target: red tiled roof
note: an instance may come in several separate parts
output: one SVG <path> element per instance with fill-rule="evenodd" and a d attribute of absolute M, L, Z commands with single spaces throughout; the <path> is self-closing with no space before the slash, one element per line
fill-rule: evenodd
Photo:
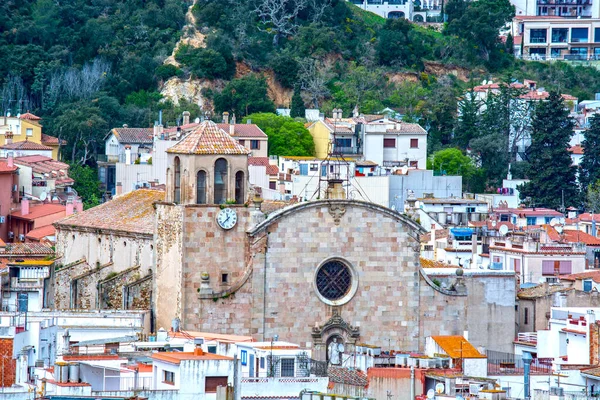
<path fill-rule="evenodd" d="M 62 213 L 61 217 L 64 216 L 66 209 L 65 205 L 57 204 L 41 204 L 39 205 L 30 205 L 30 209 L 28 215 L 22 215 L 20 210 L 11 212 L 11 217 L 14 218 L 29 220 L 34 220 L 38 218 L 56 214 Z"/>
<path fill-rule="evenodd" d="M 330 366 L 327 371 L 329 379 L 331 382 L 351 385 L 355 386 L 359 386 L 366 387 L 368 383 L 367 375 L 363 372 L 359 370 L 351 368 L 339 367 Z"/>
<path fill-rule="evenodd" d="M 69 164 L 54 160 L 49 157 L 38 155 L 31 155 L 29 156 L 16 157 L 14 160 L 15 164 L 31 167 L 34 173 L 43 174 L 49 179 L 56 179 L 58 184 L 72 183 L 74 180 L 68 177 Z"/>
<path fill-rule="evenodd" d="M 595 283 L 600 283 L 600 270 L 596 270 L 592 271 L 587 271 L 579 273 L 558 276 L 561 280 L 572 281 L 587 279 L 592 279 Z"/>
<path fill-rule="evenodd" d="M 257 166 L 268 166 L 269 164 L 269 158 L 267 157 L 248 157 L 248 165 Z"/>
<path fill-rule="evenodd" d="M 232 136 L 237 137 L 244 138 L 248 137 L 259 138 L 267 138 L 267 135 L 255 124 L 233 124 L 234 128 L 234 132 Z M 216 125 L 227 133 L 231 132 L 230 131 L 230 124 L 220 123 Z"/>
<path fill-rule="evenodd" d="M 246 155 L 251 152 L 240 144 L 232 137 L 227 133 L 221 129 L 212 121 L 204 121 L 199 127 L 195 129 L 187 136 L 174 146 L 167 150 L 168 153 L 183 154 L 213 154 L 236 155 Z"/>
<path fill-rule="evenodd" d="M 30 150 L 51 151 L 52 148 L 39 143 L 34 142 L 26 140 L 25 141 L 15 142 L 1 146 L 0 148 L 10 150 Z"/>
<path fill-rule="evenodd" d="M 147 144 L 153 143 L 154 128 L 126 128 L 113 128 L 111 131 L 122 144 L 132 143 Z"/>
<path fill-rule="evenodd" d="M 13 255 L 54 255 L 54 250 L 49 246 L 44 245 L 39 243 L 8 243 L 5 248 L 3 252 L 0 252 L 0 256 Z"/>
<path fill-rule="evenodd" d="M 277 165 L 269 165 L 266 167 L 266 171 L 267 175 L 278 175 L 279 171 L 279 169 Z"/>
<path fill-rule="evenodd" d="M 14 165 L 11 167 L 8 166 L 8 163 L 6 159 L 0 159 L 0 173 L 8 173 L 16 171 L 18 168 L 18 167 Z"/>
<path fill-rule="evenodd" d="M 403 122 L 399 124 L 398 128 L 389 129 L 385 132 L 390 133 L 416 133 L 425 134 L 427 133 L 425 129 L 418 124 L 414 123 L 409 123 Z"/>
<path fill-rule="evenodd" d="M 56 231 L 54 226 L 52 225 L 48 225 L 43 227 L 37 228 L 32 230 L 27 233 L 26 238 L 34 240 L 38 240 L 38 241 L 45 237 L 50 236 L 54 236 Z"/>
<path fill-rule="evenodd" d="M 70 227 L 91 228 L 148 234 L 152 234 L 154 230 L 154 202 L 160 201 L 164 200 L 165 193 L 158 190 L 140 189 L 115 197 L 109 201 L 80 213 L 74 214 L 56 222 L 55 225 L 59 230 L 62 227 Z"/>
<path fill-rule="evenodd" d="M 42 144 L 51 145 L 59 145 L 59 139 L 56 137 L 45 134 L 42 133 L 42 137 L 41 138 Z M 63 139 L 60 142 L 61 145 L 66 145 L 67 141 Z"/>
<path fill-rule="evenodd" d="M 570 152 L 577 155 L 583 155 L 584 153 L 583 147 L 580 145 L 576 145 L 571 147 L 567 150 Z"/>
<path fill-rule="evenodd" d="M 28 111 L 29 112 L 20 115 L 20 119 L 27 120 L 31 120 L 36 121 L 41 120 L 41 118 L 33 114 Z"/>
<path fill-rule="evenodd" d="M 190 123 L 184 125 L 176 126 L 163 129 L 163 133 L 172 133 L 177 132 L 178 129 L 182 131 L 186 131 L 192 128 L 194 128 L 200 125 L 200 123 Z"/>
<path fill-rule="evenodd" d="M 588 213 L 583 213 L 579 215 L 579 221 L 587 222 L 591 222 L 592 220 L 592 214 Z M 599 222 L 600 222 L 600 214 L 593 214 L 593 217 L 594 221 Z"/>
<path fill-rule="evenodd" d="M 500 214 L 516 214 L 520 217 L 535 216 L 554 216 L 561 217 L 564 215 L 559 212 L 555 210 L 546 208 L 502 208 L 496 208 L 493 213 Z"/>
<path fill-rule="evenodd" d="M 234 358 L 205 352 L 201 355 L 197 355 L 192 352 L 162 352 L 152 354 L 152 359 L 162 361 L 174 364 L 179 364 L 183 361 L 190 360 L 232 360 Z"/>

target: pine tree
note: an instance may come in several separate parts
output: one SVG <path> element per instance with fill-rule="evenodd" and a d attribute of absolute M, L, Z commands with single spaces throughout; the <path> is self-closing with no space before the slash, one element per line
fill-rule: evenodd
<path fill-rule="evenodd" d="M 478 129 L 480 102 L 476 99 L 476 94 L 472 89 L 465 94 L 464 98 L 459 101 L 459 107 L 460 113 L 454 132 L 454 142 L 463 150 L 469 146 L 469 142 L 474 138 L 478 136 Z"/>
<path fill-rule="evenodd" d="M 582 144 L 584 154 L 580 164 L 581 168 L 579 178 L 582 190 L 585 191 L 588 186 L 596 184 L 599 179 L 600 181 L 600 114 L 595 114 L 589 121 L 590 126 L 585 132 L 585 138 Z"/>
<path fill-rule="evenodd" d="M 301 118 L 305 117 L 305 107 L 304 102 L 301 96 L 300 89 L 300 85 L 295 85 L 294 92 L 292 99 L 290 114 L 291 118 L 301 117 Z"/>
<path fill-rule="evenodd" d="M 529 174 L 530 182 L 520 186 L 521 198 L 525 200 L 528 196 L 531 200 L 531 205 L 547 207 L 557 209 L 561 207 L 563 195 L 565 206 L 579 206 L 578 189 L 576 183 L 575 170 L 568 150 L 570 138 L 573 132 L 574 122 L 569 116 L 569 111 L 566 107 L 560 94 L 552 91 L 547 100 L 538 103 L 533 114 L 531 135 L 532 143 L 528 151 L 528 157 L 530 161 L 530 167 Z"/>

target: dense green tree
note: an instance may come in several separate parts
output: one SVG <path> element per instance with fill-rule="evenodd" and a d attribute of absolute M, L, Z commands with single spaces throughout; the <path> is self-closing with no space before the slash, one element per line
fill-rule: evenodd
<path fill-rule="evenodd" d="M 477 99 L 476 93 L 471 88 L 463 97 L 459 102 L 459 114 L 457 118 L 457 123 L 454 132 L 454 142 L 462 149 L 467 149 L 471 140 L 479 135 L 479 121 L 480 103 Z"/>
<path fill-rule="evenodd" d="M 268 135 L 269 141 L 268 151 L 270 155 L 293 156 L 314 156 L 314 142 L 312 137 L 302 122 L 295 121 L 293 118 L 280 116 L 270 113 L 258 113 L 249 115 L 244 121 L 251 119 L 252 123 L 256 124 Z"/>
<path fill-rule="evenodd" d="M 300 88 L 297 84 L 294 89 L 294 93 L 291 100 L 291 105 L 290 115 L 293 119 L 297 117 L 304 118 L 305 116 L 305 108 L 304 101 L 302 98 Z"/>
<path fill-rule="evenodd" d="M 259 75 L 251 74 L 241 78 L 230 81 L 220 93 L 215 94 L 214 99 L 215 110 L 219 113 L 226 111 L 233 113 L 239 116 L 245 116 L 252 113 L 263 112 L 275 112 L 275 107 L 272 101 L 268 98 L 267 91 L 267 85 L 265 79 Z"/>
<path fill-rule="evenodd" d="M 436 152 L 427 160 L 427 168 L 433 170 L 435 174 L 444 175 L 461 175 L 463 179 L 463 186 L 467 191 L 479 192 L 483 191 L 484 187 L 481 178 L 481 170 L 477 169 L 470 157 L 464 154 L 460 149 L 454 148 L 448 148 Z"/>
<path fill-rule="evenodd" d="M 397 109 L 400 113 L 404 115 L 404 120 L 408 122 L 418 122 L 423 113 L 426 101 L 426 100 L 430 94 L 430 89 L 424 88 L 421 82 L 404 81 L 393 89 L 390 95 L 383 102 L 385 106 Z"/>
<path fill-rule="evenodd" d="M 600 180 L 600 114 L 594 114 L 589 120 L 589 127 L 585 132 L 585 137 L 582 143 L 583 151 L 583 156 L 580 164 L 579 181 L 583 190 L 590 185 L 594 184 Z"/>
<path fill-rule="evenodd" d="M 530 182 L 520 186 L 520 194 L 522 199 L 528 199 L 531 205 L 560 209 L 564 197 L 564 206 L 579 206 L 575 172 L 570 155 L 567 149 L 574 125 L 573 121 L 570 117 L 561 95 L 556 92 L 551 92 L 547 101 L 539 102 L 534 111 L 532 122 L 532 143 L 528 151 L 530 166 L 529 174 Z"/>
<path fill-rule="evenodd" d="M 84 207 L 86 209 L 96 206 L 100 203 L 101 196 L 100 183 L 97 175 L 97 171 L 89 166 L 82 165 L 75 163 L 70 165 L 69 172 L 69 176 L 75 181 L 73 187 L 81 197 L 83 201 Z"/>
<path fill-rule="evenodd" d="M 296 84 L 298 80 L 298 75 L 299 67 L 298 63 L 291 53 L 287 52 L 283 52 L 270 61 L 270 67 L 272 68 L 278 82 L 285 88 L 293 88 Z"/>
<path fill-rule="evenodd" d="M 384 65 L 397 66 L 421 67 L 422 63 L 420 57 L 423 53 L 423 48 L 420 43 L 413 43 L 409 34 L 414 27 L 409 21 L 403 18 L 386 20 L 385 26 L 379 33 L 377 43 L 375 48 L 379 62 Z"/>

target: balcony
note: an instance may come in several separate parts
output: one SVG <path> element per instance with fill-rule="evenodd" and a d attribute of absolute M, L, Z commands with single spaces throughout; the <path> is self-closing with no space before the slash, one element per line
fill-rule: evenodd
<path fill-rule="evenodd" d="M 355 155 L 362 154 L 362 149 L 359 147 L 353 147 L 355 146 L 349 147 L 345 147 L 337 146 L 335 147 L 334 148 L 334 152 L 339 154 L 346 155 Z"/>
<path fill-rule="evenodd" d="M 302 390 L 309 390 L 323 393 L 327 391 L 327 385 L 329 381 L 328 377 L 262 377 L 258 378 L 241 378 L 241 397 L 254 396 L 259 393 L 263 396 L 270 396 L 293 397 L 298 395 Z"/>
<path fill-rule="evenodd" d="M 16 290 L 33 291 L 40 290 L 44 288 L 43 280 L 39 279 L 24 279 L 13 277 L 11 280 L 11 290 L 16 291 Z"/>
<path fill-rule="evenodd" d="M 525 333 L 518 333 L 518 335 L 515 341 L 518 342 L 522 343 L 526 343 L 536 345 L 537 343 L 537 333 L 535 332 L 527 332 Z"/>
<path fill-rule="evenodd" d="M 545 44 L 547 41 L 547 39 L 543 37 L 531 37 L 530 39 L 530 43 L 541 44 Z"/>

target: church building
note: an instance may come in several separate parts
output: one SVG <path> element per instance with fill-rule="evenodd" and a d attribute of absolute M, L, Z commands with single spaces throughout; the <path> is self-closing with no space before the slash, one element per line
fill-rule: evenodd
<path fill-rule="evenodd" d="M 184 330 L 250 335 L 259 341 L 269 341 L 277 335 L 282 340 L 310 347 L 314 358 L 326 360 L 334 343 L 351 352 L 357 343 L 367 343 L 398 350 L 423 351 L 427 336 L 462 334 L 467 330 L 470 342 L 493 350 L 510 351 L 514 334 L 514 276 L 492 274 L 476 278 L 456 274 L 451 290 L 442 288 L 427 277 L 419 261 L 419 238 L 424 232 L 421 226 L 403 214 L 369 202 L 345 199 L 338 182 L 330 182 L 325 199 L 298 203 L 267 215 L 261 209 L 262 199 L 248 189 L 248 150 L 210 121 L 203 123 L 180 142 L 168 150 L 166 200 L 155 203 L 155 275 L 153 293 L 157 328 L 169 328 L 176 318 Z"/>

